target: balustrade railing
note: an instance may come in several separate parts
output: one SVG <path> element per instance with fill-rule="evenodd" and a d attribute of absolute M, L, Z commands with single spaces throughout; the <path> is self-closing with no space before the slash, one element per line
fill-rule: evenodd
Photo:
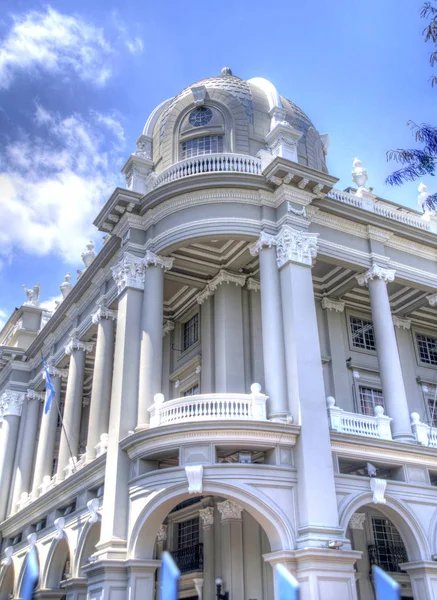
<path fill-rule="evenodd" d="M 198 174 L 217 172 L 231 172 L 260 175 L 262 171 L 261 160 L 255 157 L 246 155 L 230 154 L 213 154 L 198 156 L 183 160 L 173 165 L 157 176 L 153 184 L 154 188 L 178 179 Z"/>
<path fill-rule="evenodd" d="M 380 406 L 375 406 L 375 416 L 347 412 L 335 406 L 335 399 L 328 396 L 327 401 L 331 429 L 338 432 L 390 440 L 392 439 L 390 425 L 392 419 L 384 415 L 384 409 Z"/>
<path fill-rule="evenodd" d="M 234 419 L 239 420 L 266 420 L 266 404 L 267 396 L 261 393 L 261 387 L 257 384 L 251 384 L 251 394 L 205 394 L 183 397 L 167 401 L 162 394 L 155 394 L 154 403 L 149 409 L 150 415 L 150 428 L 182 421 L 210 421 Z"/>
<path fill-rule="evenodd" d="M 437 446 L 437 428 L 434 427 L 420 421 L 420 415 L 417 413 L 411 413 L 411 424 L 412 430 L 417 442 L 418 443 L 424 446 L 436 448 Z"/>
<path fill-rule="evenodd" d="M 185 573 L 197 571 L 203 571 L 203 544 L 201 543 L 195 545 L 176 550 L 172 553 L 174 559 L 178 567 L 182 574 Z"/>

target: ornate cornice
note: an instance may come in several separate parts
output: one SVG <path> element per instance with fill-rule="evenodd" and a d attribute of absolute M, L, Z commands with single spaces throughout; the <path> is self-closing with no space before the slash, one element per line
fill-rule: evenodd
<path fill-rule="evenodd" d="M 92 351 L 95 343 L 89 342 L 85 342 L 73 337 L 70 341 L 65 347 L 65 353 L 70 356 L 74 350 L 81 350 L 88 353 Z"/>
<path fill-rule="evenodd" d="M 171 269 L 173 265 L 174 258 L 164 257 L 156 254 L 149 250 L 148 250 L 145 255 L 143 259 L 141 259 L 141 263 L 146 269 L 150 266 L 155 266 L 163 268 L 166 271 Z"/>
<path fill-rule="evenodd" d="M 321 301 L 322 308 L 327 310 L 334 311 L 341 313 L 344 312 L 345 304 L 346 303 L 336 300 L 335 300 L 325 296 L 325 297 L 322 298 L 322 303 Z"/>
<path fill-rule="evenodd" d="M 105 307 L 102 305 L 100 305 L 97 310 L 93 313 L 92 317 L 92 321 L 94 324 L 98 324 L 102 319 L 111 319 L 115 321 L 116 321 L 117 317 L 117 312 L 109 309 Z"/>
<path fill-rule="evenodd" d="M 368 282 L 377 279 L 383 279 L 386 283 L 394 281 L 396 271 L 393 269 L 389 269 L 381 267 L 375 264 L 373 264 L 367 271 L 363 273 L 355 276 L 360 286 L 364 286 L 368 285 Z"/>
<path fill-rule="evenodd" d="M 23 403 L 24 401 L 25 393 L 12 390 L 5 390 L 2 394 L 0 398 L 0 417 L 11 416 L 21 416 Z"/>
<path fill-rule="evenodd" d="M 401 329 L 409 330 L 411 327 L 411 319 L 405 318 L 400 317 L 396 315 L 392 316 L 394 326 L 398 328 L 403 328 Z"/>
<path fill-rule="evenodd" d="M 36 400 L 42 402 L 44 401 L 45 397 L 45 393 L 34 391 L 36 390 L 28 389 L 26 395 L 27 399 L 30 400 Z"/>
<path fill-rule="evenodd" d="M 277 257 L 277 264 L 279 269 L 289 262 L 292 262 L 312 267 L 312 259 L 316 257 L 317 253 L 317 240 L 318 234 L 304 232 L 300 230 L 296 230 L 288 226 L 284 226 L 276 237 Z"/>
<path fill-rule="evenodd" d="M 204 527 L 208 527 L 213 526 L 214 522 L 214 508 L 212 507 L 207 507 L 199 510 L 199 515 L 202 522 L 202 526 Z"/>
<path fill-rule="evenodd" d="M 269 234 L 264 231 L 262 231 L 259 238 L 255 243 L 251 245 L 249 249 L 252 256 L 257 256 L 262 248 L 266 247 L 270 248 L 276 244 L 276 240 L 274 235 Z"/>
<path fill-rule="evenodd" d="M 240 520 L 243 509 L 240 505 L 234 502 L 227 500 L 224 501 L 217 504 L 217 508 L 221 515 L 221 521 L 228 520 Z"/>
<path fill-rule="evenodd" d="M 246 280 L 246 276 L 233 273 L 227 271 L 222 268 L 217 275 L 209 282 L 201 293 L 197 297 L 197 302 L 201 304 L 209 297 L 214 294 L 218 287 L 224 283 L 232 283 L 238 286 L 243 287 Z"/>
<path fill-rule="evenodd" d="M 247 288 L 249 291 L 253 291 L 257 292 L 260 291 L 261 287 L 261 285 L 259 281 L 252 277 L 249 277 L 247 280 Z"/>
<path fill-rule="evenodd" d="M 164 337 L 169 333 L 174 330 L 175 326 L 175 324 L 173 321 L 169 320 L 167 320 L 164 325 L 163 328 L 163 337 Z"/>
<path fill-rule="evenodd" d="M 144 287 L 144 267 L 142 264 L 142 259 L 134 255 L 126 253 L 116 265 L 111 268 L 112 275 L 116 283 L 119 295 L 127 288 L 137 289 L 143 291 Z"/>

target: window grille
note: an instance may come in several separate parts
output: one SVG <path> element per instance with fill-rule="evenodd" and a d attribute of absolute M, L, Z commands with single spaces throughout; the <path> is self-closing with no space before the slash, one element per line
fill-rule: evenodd
<path fill-rule="evenodd" d="M 374 413 L 375 406 L 380 406 L 384 407 L 384 399 L 382 394 L 382 390 L 360 386 L 359 389 L 361 408 L 362 414 L 367 415 L 374 416 L 375 412 Z"/>
<path fill-rule="evenodd" d="M 199 518 L 195 518 L 184 522 L 178 523 L 178 544 L 177 548 L 181 549 L 194 546 L 199 543 Z"/>
<path fill-rule="evenodd" d="M 374 334 L 373 323 L 369 321 L 356 317 L 350 316 L 350 328 L 353 347 L 369 350 L 376 350 Z"/>
<path fill-rule="evenodd" d="M 200 385 L 196 384 L 187 390 L 183 392 L 183 396 L 189 396 L 198 395 L 199 393 L 199 386 Z"/>
<path fill-rule="evenodd" d="M 420 362 L 432 365 L 437 365 L 437 339 L 432 337 L 421 334 L 416 334 L 416 339 Z"/>
<path fill-rule="evenodd" d="M 408 557 L 401 537 L 399 533 L 392 523 L 388 519 L 372 517 L 372 525 L 374 540 L 374 544 L 368 547 L 369 553 L 369 560 L 371 564 L 376 564 L 386 571 L 393 572 L 400 572 L 399 564 L 403 562 L 408 562 Z"/>
<path fill-rule="evenodd" d="M 198 314 L 195 314 L 194 316 L 183 324 L 183 349 L 184 351 L 194 344 L 198 339 Z"/>
<path fill-rule="evenodd" d="M 223 136 L 214 135 L 212 136 L 203 136 L 182 142 L 181 149 L 182 159 L 185 159 L 197 156 L 210 154 L 221 153 L 223 152 Z"/>

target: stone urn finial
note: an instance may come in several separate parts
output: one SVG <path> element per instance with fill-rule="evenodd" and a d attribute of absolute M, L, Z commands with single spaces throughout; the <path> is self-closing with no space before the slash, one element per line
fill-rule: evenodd
<path fill-rule="evenodd" d="M 357 185 L 358 189 L 356 193 L 357 196 L 361 196 L 363 191 L 366 190 L 366 185 L 368 177 L 366 169 L 362 166 L 362 162 L 356 157 L 353 162 L 352 178 L 355 184 Z"/>
<path fill-rule="evenodd" d="M 64 282 L 59 285 L 60 289 L 63 299 L 65 299 L 71 291 L 72 289 L 72 285 L 70 282 L 71 280 L 71 276 L 68 272 L 64 277 Z"/>
<path fill-rule="evenodd" d="M 84 251 L 81 256 L 83 262 L 86 268 L 88 268 L 94 259 L 96 255 L 94 251 L 95 244 L 91 240 L 86 246 L 87 250 Z"/>

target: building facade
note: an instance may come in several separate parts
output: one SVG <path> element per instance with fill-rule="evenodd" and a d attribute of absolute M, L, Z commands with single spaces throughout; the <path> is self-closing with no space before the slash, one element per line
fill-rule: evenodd
<path fill-rule="evenodd" d="M 35 547 L 41 571 L 36 598 L 60 600 L 155 600 L 160 553 L 170 549 L 182 572 L 180 598 L 214 600 L 218 583 L 231 600 L 274 600 L 273 565 L 281 563 L 299 579 L 302 600 L 373 600 L 371 565 L 378 564 L 401 582 L 402 597 L 429 600 L 437 597 L 437 219 L 380 199 L 366 186 L 367 172 L 355 159 L 352 178 L 357 186 L 341 192 L 326 166 L 329 137 L 318 132 L 308 117 L 265 79 L 240 80 L 226 67 L 220 75 L 198 82 L 155 108 L 123 169 L 127 186 L 115 190 L 94 222 L 106 239 L 97 255 L 91 242 L 82 255 L 85 267 L 74 286 L 68 274 L 60 287 L 63 299 L 52 314 L 39 307 L 39 285 L 26 290 L 27 301 L 13 313 L 0 334 L 0 524 L 1 538 L 0 600 L 20 599 L 24 562 L 30 547 Z M 46 359 L 55 394 L 50 411 L 44 411 L 46 381 L 41 356 Z"/>

